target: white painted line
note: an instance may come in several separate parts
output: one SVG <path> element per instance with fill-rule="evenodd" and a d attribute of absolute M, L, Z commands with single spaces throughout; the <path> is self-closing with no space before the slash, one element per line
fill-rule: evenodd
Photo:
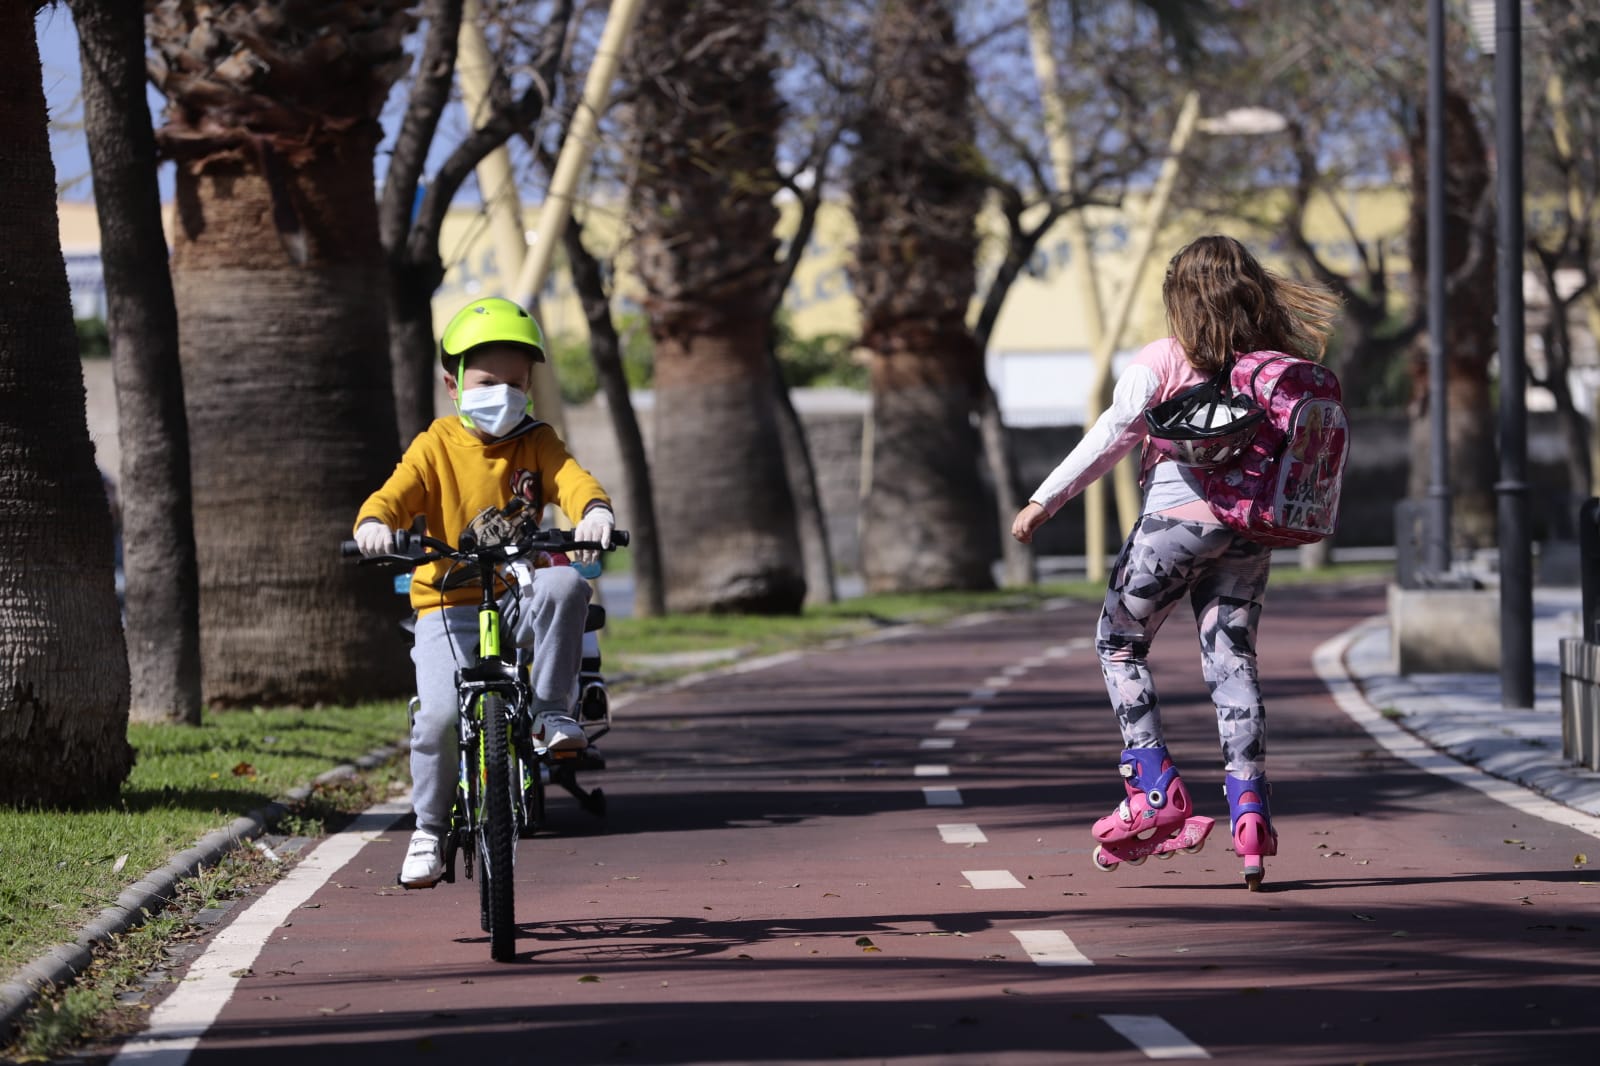
<path fill-rule="evenodd" d="M 248 971 L 273 933 L 308 899 L 376 837 L 397 823 L 411 808 L 408 800 L 377 805 L 360 814 L 348 828 L 321 842 L 285 876 L 215 936 L 207 949 L 191 964 L 182 982 L 150 1013 L 148 1029 L 139 1037 L 125 1044 L 111 1064 L 121 1066 L 182 1066 L 225 1006 L 244 973 Z"/>
<path fill-rule="evenodd" d="M 942 764 L 916 764 L 914 768 L 914 777 L 948 777 L 951 773 L 950 766 Z"/>
<path fill-rule="evenodd" d="M 1004 667 L 1001 673 L 1003 676 L 1014 679 L 1023 676 L 1033 665 L 1031 660 L 1025 660 L 1021 663 Z"/>
<path fill-rule="evenodd" d="M 918 747 L 923 750 L 948 750 L 954 747 L 955 739 L 948 737 L 934 737 L 920 739 Z"/>
<path fill-rule="evenodd" d="M 1066 657 L 1069 653 L 1069 648 L 1065 645 L 1055 645 L 1044 650 L 1043 656 L 1048 659 L 1056 659 Z"/>
<path fill-rule="evenodd" d="M 997 689 L 990 687 L 972 689 L 967 698 L 977 700 L 983 700 L 990 699 L 997 695 Z"/>
<path fill-rule="evenodd" d="M 970 718 L 982 716 L 984 713 L 984 708 L 976 706 L 969 706 L 956 709 L 950 713 L 953 717 Z"/>
<path fill-rule="evenodd" d="M 987 843 L 987 838 L 978 825 L 971 823 L 951 823 L 941 824 L 937 827 L 943 841 L 947 843 L 960 844 L 970 844 Z"/>
<path fill-rule="evenodd" d="M 981 890 L 996 889 L 1020 889 L 1026 887 L 1007 870 L 975 870 L 973 871 L 962 871 L 963 876 L 968 880 L 972 888 Z"/>
<path fill-rule="evenodd" d="M 1556 803 L 1511 782 L 1491 776 L 1475 767 L 1464 764 L 1432 748 L 1419 738 L 1384 717 L 1365 698 L 1342 666 L 1346 650 L 1363 628 L 1374 623 L 1363 623 L 1319 646 L 1313 654 L 1313 666 L 1341 709 L 1393 755 L 1424 771 L 1476 790 L 1497 801 L 1523 813 L 1600 838 L 1600 818 Z"/>
<path fill-rule="evenodd" d="M 939 719 L 935 724 L 935 729 L 941 731 L 958 731 L 967 729 L 971 723 L 971 718 L 960 718 L 950 717 Z"/>
<path fill-rule="evenodd" d="M 1103 1014 L 1101 1019 L 1151 1059 L 1167 1060 L 1184 1059 L 1211 1059 L 1209 1052 L 1191 1041 L 1172 1025 L 1156 1015 Z"/>
<path fill-rule="evenodd" d="M 1011 676 L 1003 675 L 995 675 L 985 679 L 983 683 L 986 688 L 993 689 L 999 689 L 1007 687 L 1012 683 L 1013 679 Z"/>
<path fill-rule="evenodd" d="M 952 787 L 924 786 L 922 790 L 924 794 L 927 805 L 934 806 L 963 806 L 964 802 L 959 789 Z"/>
<path fill-rule="evenodd" d="M 1078 949 L 1063 930 L 1013 930 L 1012 932 L 1034 963 L 1041 966 L 1092 966 L 1093 962 Z"/>

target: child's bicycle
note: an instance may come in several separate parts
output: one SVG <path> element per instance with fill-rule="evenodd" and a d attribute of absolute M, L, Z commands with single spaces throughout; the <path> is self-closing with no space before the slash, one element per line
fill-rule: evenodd
<path fill-rule="evenodd" d="M 515 952 L 514 864 L 517 838 L 531 834 L 543 817 L 545 782 L 555 782 L 573 794 L 590 813 L 604 814 L 604 792 L 578 787 L 577 770 L 603 768 L 605 762 L 593 750 L 551 751 L 536 744 L 532 733 L 533 695 L 526 668 L 517 662 L 515 648 L 502 646 L 504 627 L 496 590 L 501 586 L 516 588 L 497 569 L 520 559 L 533 563 L 542 554 L 604 549 L 598 542 L 575 541 L 571 530 L 539 529 L 530 517 L 521 517 L 521 500 L 514 500 L 503 510 L 478 516 L 457 547 L 419 532 L 396 532 L 396 554 L 360 559 L 361 563 L 408 570 L 442 559 L 453 563 L 443 584 L 448 589 L 476 583 L 481 589 L 478 655 L 457 672 L 459 761 L 460 768 L 451 828 L 442 843 L 445 882 L 454 882 L 458 851 L 470 880 L 477 862 L 482 928 L 489 934 L 491 958 L 510 962 Z M 604 610 L 591 606 L 588 629 L 603 625 Z M 340 551 L 348 557 L 361 554 L 354 541 L 344 541 Z M 613 531 L 612 548 L 627 546 L 627 532 Z M 585 729 L 591 738 L 599 737 L 609 726 Z"/>

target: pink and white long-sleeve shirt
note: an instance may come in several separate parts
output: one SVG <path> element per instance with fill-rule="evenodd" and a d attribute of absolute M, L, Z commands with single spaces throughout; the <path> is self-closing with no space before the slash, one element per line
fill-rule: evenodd
<path fill-rule="evenodd" d="M 1207 379 L 1206 373 L 1191 366 L 1179 342 L 1170 337 L 1147 344 L 1122 373 L 1115 386 L 1110 406 L 1104 411 L 1069 455 L 1047 476 L 1030 498 L 1052 515 L 1110 469 L 1148 436 L 1144 411 Z M 1145 480 L 1160 456 L 1152 450 L 1145 456 L 1140 479 Z"/>

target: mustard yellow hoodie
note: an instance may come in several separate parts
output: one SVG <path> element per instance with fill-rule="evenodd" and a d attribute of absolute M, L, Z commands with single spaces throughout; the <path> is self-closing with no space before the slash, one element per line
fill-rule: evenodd
<path fill-rule="evenodd" d="M 455 545 L 465 525 L 486 507 L 502 507 L 514 496 L 521 496 L 538 514 L 547 502 L 554 502 L 575 522 L 592 506 L 611 504 L 597 480 L 576 462 L 553 427 L 528 419 L 513 433 L 493 441 L 483 442 L 452 415 L 436 419 L 406 450 L 392 475 L 359 509 L 356 525 L 372 517 L 395 529 L 408 528 L 417 514 L 425 516 L 427 533 Z M 441 592 L 438 586 L 450 564 L 437 562 L 416 569 L 409 596 L 412 607 L 421 613 L 456 604 L 477 605 L 481 592 L 475 585 Z"/>

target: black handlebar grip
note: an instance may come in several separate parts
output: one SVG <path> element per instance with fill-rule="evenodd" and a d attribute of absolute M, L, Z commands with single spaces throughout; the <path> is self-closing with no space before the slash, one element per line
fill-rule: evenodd
<path fill-rule="evenodd" d="M 624 547 L 628 546 L 630 538 L 628 531 L 614 529 L 611 538 L 612 547 Z"/>
<path fill-rule="evenodd" d="M 358 557 L 362 554 L 359 546 L 357 542 L 353 540 L 346 540 L 341 542 L 340 547 L 340 555 L 343 557 Z"/>

